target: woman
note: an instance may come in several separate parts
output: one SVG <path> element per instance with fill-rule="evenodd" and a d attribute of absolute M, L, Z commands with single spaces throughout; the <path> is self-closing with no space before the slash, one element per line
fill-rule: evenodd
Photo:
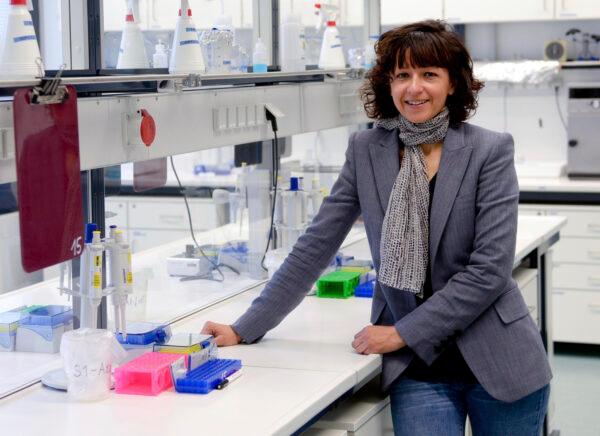
<path fill-rule="evenodd" d="M 280 322 L 299 302 L 338 248 L 357 217 L 362 214 L 378 278 L 372 304 L 371 324 L 359 332 L 351 345 L 361 354 L 383 353 L 382 385 L 390 394 L 395 433 L 399 435 L 463 435 L 467 413 L 475 434 L 540 435 L 547 406 L 551 374 L 541 338 L 512 276 L 517 226 L 518 188 L 513 159 L 513 137 L 477 127 L 464 122 L 476 107 L 476 95 L 483 85 L 473 77 L 471 57 L 459 39 L 441 21 L 422 21 L 385 32 L 376 44 L 377 61 L 361 92 L 367 113 L 375 122 L 375 128 L 351 136 L 345 162 L 339 177 L 312 224 L 260 296 L 232 327 L 208 322 L 203 331 L 215 335 L 219 344 L 253 343 Z M 291 289 L 285 283 L 296 283 Z"/>

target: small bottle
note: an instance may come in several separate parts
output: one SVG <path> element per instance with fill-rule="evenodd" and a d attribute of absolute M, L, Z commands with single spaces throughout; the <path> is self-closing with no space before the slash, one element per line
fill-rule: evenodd
<path fill-rule="evenodd" d="M 265 45 L 259 37 L 256 43 L 254 49 L 252 57 L 253 67 L 253 73 L 266 73 L 268 64 L 268 56 L 267 49 Z"/>
<path fill-rule="evenodd" d="M 160 38 L 155 46 L 155 52 L 153 55 L 153 68 L 168 68 L 168 56 L 166 51 L 166 47 Z"/>

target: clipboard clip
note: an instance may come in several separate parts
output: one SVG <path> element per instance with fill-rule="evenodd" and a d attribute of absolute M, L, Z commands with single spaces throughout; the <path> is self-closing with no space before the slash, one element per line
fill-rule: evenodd
<path fill-rule="evenodd" d="M 45 78 L 41 80 L 40 85 L 34 87 L 30 93 L 30 104 L 38 105 L 57 104 L 63 103 L 69 96 L 69 93 L 66 86 L 61 85 L 61 78 L 65 65 L 63 64 L 56 74 L 54 78 Z"/>

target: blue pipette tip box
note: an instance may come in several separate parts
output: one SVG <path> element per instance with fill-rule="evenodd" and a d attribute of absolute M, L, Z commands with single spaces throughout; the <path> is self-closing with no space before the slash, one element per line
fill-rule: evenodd
<path fill-rule="evenodd" d="M 175 380 L 175 388 L 177 392 L 184 393 L 206 394 L 215 389 L 225 379 L 242 368 L 241 360 L 233 359 L 213 359 L 192 370 L 184 377 Z"/>
<path fill-rule="evenodd" d="M 354 292 L 355 297 L 370 298 L 372 299 L 375 286 L 375 280 L 371 280 L 359 285 L 355 288 L 355 294 Z"/>
<path fill-rule="evenodd" d="M 125 339 L 122 333 L 117 333 L 116 337 L 119 342 L 124 345 L 147 345 L 155 343 L 163 343 L 169 340 L 171 336 L 171 330 L 169 326 L 160 324 L 142 322 L 138 323 L 132 323 L 127 326 L 127 334 Z"/>

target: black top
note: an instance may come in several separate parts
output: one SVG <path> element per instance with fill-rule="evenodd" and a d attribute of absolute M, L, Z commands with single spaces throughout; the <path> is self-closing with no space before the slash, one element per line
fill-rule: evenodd
<path fill-rule="evenodd" d="M 477 381 L 475 377 L 466 363 L 457 345 L 453 341 L 433 363 L 430 367 L 416 355 L 408 367 L 403 374 L 406 377 L 422 381 L 444 383 L 455 382 L 476 383 Z M 429 260 L 426 272 L 426 278 L 424 284 L 424 294 L 423 298 L 415 297 L 417 300 L 417 305 L 421 305 L 425 301 L 433 294 L 431 279 L 430 264 L 431 260 Z M 430 199 L 429 204 L 429 217 L 431 214 L 431 208 L 435 187 L 437 174 L 429 182 Z"/>

